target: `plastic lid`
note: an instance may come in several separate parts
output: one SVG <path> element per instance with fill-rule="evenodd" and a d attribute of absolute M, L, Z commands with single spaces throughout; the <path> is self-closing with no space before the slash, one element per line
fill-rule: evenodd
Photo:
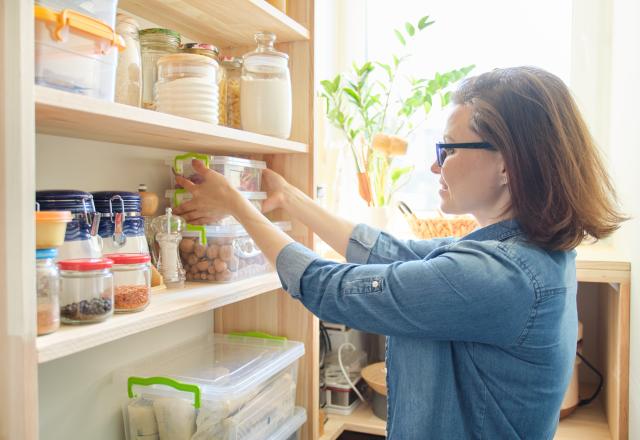
<path fill-rule="evenodd" d="M 55 248 L 49 248 L 45 249 L 36 249 L 36 258 L 37 260 L 44 259 L 51 259 L 56 258 L 58 254 L 58 250 Z"/>
<path fill-rule="evenodd" d="M 67 223 L 72 221 L 73 217 L 71 211 L 35 211 L 35 216 L 36 222 L 63 222 Z"/>
<path fill-rule="evenodd" d="M 229 156 L 213 156 L 213 165 L 226 164 L 242 165 L 246 167 L 250 167 L 262 169 L 266 168 L 266 161 L 252 160 L 248 159 Z"/>
<path fill-rule="evenodd" d="M 80 272 L 108 269 L 112 267 L 113 263 L 112 259 L 102 258 L 89 258 L 85 259 L 79 259 L 59 261 L 57 266 L 62 270 L 82 271 Z"/>
<path fill-rule="evenodd" d="M 144 29 L 140 30 L 139 34 L 142 36 L 143 35 L 154 34 L 159 34 L 163 35 L 172 36 L 178 39 L 180 39 L 180 34 L 177 32 L 173 31 L 169 29 L 161 28 L 147 28 L 149 29 Z"/>
<path fill-rule="evenodd" d="M 179 63 L 200 64 L 217 65 L 217 61 L 209 57 L 202 55 L 190 53 L 177 53 L 175 54 L 165 55 L 160 58 L 157 63 L 159 65 L 169 63 Z"/>
<path fill-rule="evenodd" d="M 115 253 L 111 254 L 108 254 L 103 257 L 112 260 L 114 265 L 121 264 L 137 264 L 146 263 L 150 262 L 150 257 L 148 254 L 138 253 Z"/>
<path fill-rule="evenodd" d="M 222 64 L 226 67 L 238 68 L 242 67 L 243 61 L 242 57 L 224 56 L 221 61 Z"/>

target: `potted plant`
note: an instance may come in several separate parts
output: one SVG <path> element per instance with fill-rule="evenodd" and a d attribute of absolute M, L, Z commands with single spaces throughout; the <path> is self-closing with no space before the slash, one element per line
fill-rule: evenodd
<path fill-rule="evenodd" d="M 331 80 L 321 80 L 322 90 L 320 96 L 325 99 L 327 119 L 344 135 L 353 157 L 357 173 L 359 194 L 368 206 L 381 207 L 388 205 L 394 193 L 409 180 L 413 166 L 393 167 L 394 158 L 405 154 L 411 134 L 424 122 L 431 109 L 434 99 L 438 99 L 442 107 L 448 105 L 451 93 L 448 89 L 450 85 L 466 76 L 476 66 L 470 65 L 443 73 L 436 72 L 434 78 L 401 77 L 401 66 L 411 55 L 407 50 L 410 42 L 435 22 L 425 15 L 415 25 L 407 21 L 404 30 L 394 30 L 394 34 L 402 47 L 403 54 L 392 54 L 392 62 L 366 61 L 360 67 L 354 63 L 351 72 L 339 74 Z M 407 84 L 399 84 L 401 80 Z"/>

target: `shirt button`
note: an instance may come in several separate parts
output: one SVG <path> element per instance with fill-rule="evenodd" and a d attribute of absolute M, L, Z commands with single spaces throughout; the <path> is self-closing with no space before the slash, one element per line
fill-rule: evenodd
<path fill-rule="evenodd" d="M 379 286 L 379 282 L 376 280 L 375 279 L 372 283 L 372 287 L 375 288 L 377 288 Z"/>

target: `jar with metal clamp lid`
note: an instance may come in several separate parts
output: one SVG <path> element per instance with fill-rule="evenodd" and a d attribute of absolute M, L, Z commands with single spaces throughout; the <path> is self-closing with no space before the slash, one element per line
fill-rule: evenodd
<path fill-rule="evenodd" d="M 102 237 L 104 254 L 113 253 L 138 253 L 149 254 L 149 249 L 145 235 L 144 218 L 141 214 L 141 198 L 139 193 L 122 191 L 104 191 L 92 193 L 96 209 L 101 216 L 98 233 Z"/>

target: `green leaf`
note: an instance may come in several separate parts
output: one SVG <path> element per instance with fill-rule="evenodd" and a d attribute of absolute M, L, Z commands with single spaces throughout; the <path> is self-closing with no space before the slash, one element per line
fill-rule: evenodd
<path fill-rule="evenodd" d="M 441 107 L 444 107 L 448 105 L 449 104 L 452 93 L 451 91 L 447 91 L 444 95 L 441 95 Z"/>
<path fill-rule="evenodd" d="M 427 27 L 426 23 L 428 22 L 429 16 L 425 16 L 421 18 L 418 23 L 418 29 L 421 30 L 422 30 Z"/>
<path fill-rule="evenodd" d="M 389 81 L 391 81 L 393 77 L 392 71 L 391 67 L 387 64 L 382 63 L 380 62 L 376 62 L 377 65 L 384 69 L 387 74 Z"/>
<path fill-rule="evenodd" d="M 327 94 L 330 94 L 328 95 L 335 93 L 336 89 L 334 88 L 334 84 L 332 81 L 326 80 L 322 80 L 320 83 L 323 87 Z"/>
<path fill-rule="evenodd" d="M 413 37 L 415 34 L 415 29 L 413 25 L 411 23 L 407 22 L 406 24 L 405 22 L 405 28 L 409 36 Z"/>
<path fill-rule="evenodd" d="M 403 175 L 405 175 L 413 171 L 414 167 L 415 166 L 409 166 L 397 168 L 392 169 L 390 175 L 391 180 L 394 185 Z"/>
<path fill-rule="evenodd" d="M 333 82 L 333 86 L 335 91 L 337 91 L 339 88 L 341 80 L 341 75 L 339 74 L 334 78 Z"/>
<path fill-rule="evenodd" d="M 400 62 L 400 60 L 395 54 L 393 55 L 394 67 L 397 68 Z"/>
<path fill-rule="evenodd" d="M 400 43 L 404 46 L 406 46 L 406 41 L 401 32 L 397 30 L 394 30 L 396 36 Z"/>
<path fill-rule="evenodd" d="M 361 106 L 361 101 L 360 97 L 353 89 L 346 87 L 342 89 L 353 101 L 356 105 Z"/>

